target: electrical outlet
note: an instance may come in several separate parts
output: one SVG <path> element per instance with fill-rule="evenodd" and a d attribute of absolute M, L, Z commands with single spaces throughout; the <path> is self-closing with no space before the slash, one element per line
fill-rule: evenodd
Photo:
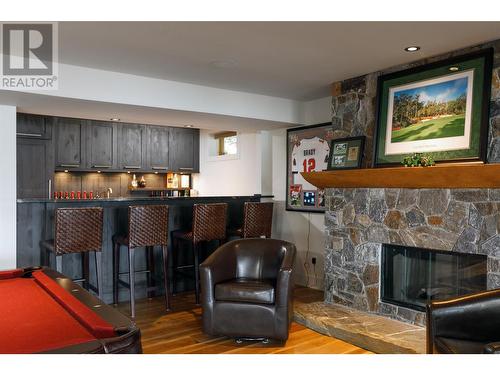
<path fill-rule="evenodd" d="M 311 261 L 314 266 L 316 263 L 316 257 L 312 257 Z"/>

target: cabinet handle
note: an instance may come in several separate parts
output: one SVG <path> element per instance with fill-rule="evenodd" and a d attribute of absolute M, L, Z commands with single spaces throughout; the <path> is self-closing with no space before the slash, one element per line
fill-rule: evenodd
<path fill-rule="evenodd" d="M 81 166 L 78 164 L 59 164 L 59 167 L 73 168 L 77 168 Z"/>
<path fill-rule="evenodd" d="M 122 168 L 127 169 L 141 169 L 141 167 L 139 166 L 125 166 Z"/>
<path fill-rule="evenodd" d="M 107 165 L 94 165 L 91 167 L 96 168 L 110 168 L 113 166 Z"/>
<path fill-rule="evenodd" d="M 32 137 L 39 138 L 43 136 L 42 134 L 34 133 L 16 133 L 17 136 L 30 137 Z"/>
<path fill-rule="evenodd" d="M 52 197 L 52 180 L 50 179 L 48 179 L 48 199 L 51 199 Z"/>
<path fill-rule="evenodd" d="M 168 167 L 157 167 L 153 166 L 152 169 L 155 170 L 168 170 Z"/>
<path fill-rule="evenodd" d="M 179 168 L 179 170 L 192 170 L 195 168 L 189 167 L 183 167 Z"/>

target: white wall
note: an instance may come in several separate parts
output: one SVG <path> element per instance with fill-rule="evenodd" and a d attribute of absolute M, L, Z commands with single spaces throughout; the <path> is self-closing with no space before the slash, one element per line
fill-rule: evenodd
<path fill-rule="evenodd" d="M 278 238 L 295 243 L 298 252 L 296 266 L 296 283 L 300 285 L 306 285 L 312 288 L 323 289 L 324 275 L 324 245 L 325 237 L 324 214 L 320 213 L 304 213 L 285 210 L 286 192 L 286 129 L 271 131 L 272 155 L 272 183 L 275 205 L 273 227 L 273 237 Z M 331 121 L 331 98 L 327 97 L 310 102 L 305 103 L 304 109 L 304 124 L 309 125 Z M 316 257 L 316 265 L 312 266 L 312 257 Z"/>
<path fill-rule="evenodd" d="M 1 153 L 0 160 L 0 170 L 2 174 L 2 182 L 0 185 L 0 236 L 1 240 L 0 245 L 0 270 L 5 269 L 16 268 L 16 107 L 0 105 L 0 125 L 1 129 L 0 146 Z"/>
<path fill-rule="evenodd" d="M 209 156 L 209 143 L 212 138 L 213 132 L 206 130 L 201 130 L 200 135 L 200 173 L 194 176 L 193 183 L 193 188 L 199 191 L 199 195 L 210 196 L 233 195 L 247 195 L 260 194 L 262 190 L 261 185 L 261 159 L 262 155 L 260 137 L 260 133 L 238 133 L 239 141 L 238 147 L 239 149 L 239 156 L 235 159 L 223 160 L 212 160 L 216 158 Z"/>
<path fill-rule="evenodd" d="M 260 131 L 261 153 L 261 195 L 272 195 L 273 191 L 273 182 L 272 175 L 273 171 L 272 169 L 273 165 L 272 160 L 272 139 L 270 131 Z"/>
<path fill-rule="evenodd" d="M 332 100 L 330 96 L 326 97 L 304 103 L 303 112 L 303 123 L 306 125 L 318 124 L 327 122 L 331 122 L 332 118 L 332 113 L 331 106 Z"/>

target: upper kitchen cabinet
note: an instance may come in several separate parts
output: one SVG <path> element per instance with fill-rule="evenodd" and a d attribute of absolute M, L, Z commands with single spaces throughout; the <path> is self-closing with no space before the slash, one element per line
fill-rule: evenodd
<path fill-rule="evenodd" d="M 112 170 L 117 168 L 117 125 L 114 123 L 95 121 L 90 121 L 90 126 L 87 127 L 87 168 L 95 170 Z"/>
<path fill-rule="evenodd" d="M 17 198 L 48 198 L 50 191 L 50 186 L 52 182 L 54 168 L 53 167 L 54 164 L 51 140 L 36 139 L 32 139 L 25 137 L 17 136 L 17 146 L 16 150 L 17 156 Z"/>
<path fill-rule="evenodd" d="M 53 118 L 53 122 L 55 137 L 55 168 L 59 170 L 66 169 L 80 169 L 85 167 L 85 125 L 87 121 L 79 119 L 63 118 Z"/>
<path fill-rule="evenodd" d="M 45 116 L 28 114 L 22 113 L 17 113 L 17 137 L 29 138 L 38 139 L 51 139 L 52 128 L 52 124 L 50 118 L 46 118 Z"/>
<path fill-rule="evenodd" d="M 146 149 L 146 129 L 144 125 L 130 124 L 120 124 L 118 132 L 118 169 L 122 169 L 128 171 L 145 169 Z"/>
<path fill-rule="evenodd" d="M 183 128 L 170 128 L 169 147 L 169 170 L 181 172 L 199 172 L 199 129 Z"/>
<path fill-rule="evenodd" d="M 162 171 L 166 172 L 170 169 L 169 162 L 169 138 L 170 128 L 158 126 L 148 126 L 147 131 L 147 153 L 146 168 L 150 170 L 161 172 Z"/>

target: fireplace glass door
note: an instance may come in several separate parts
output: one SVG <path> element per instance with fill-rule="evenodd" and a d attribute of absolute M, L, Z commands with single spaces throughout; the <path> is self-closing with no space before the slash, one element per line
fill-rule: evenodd
<path fill-rule="evenodd" d="M 381 299 L 382 301 L 424 311 L 426 303 L 433 300 L 441 300 L 481 291 L 486 290 L 487 284 L 487 256 L 477 254 L 466 254 L 447 251 L 441 251 L 388 244 L 384 244 L 382 248 Z"/>

